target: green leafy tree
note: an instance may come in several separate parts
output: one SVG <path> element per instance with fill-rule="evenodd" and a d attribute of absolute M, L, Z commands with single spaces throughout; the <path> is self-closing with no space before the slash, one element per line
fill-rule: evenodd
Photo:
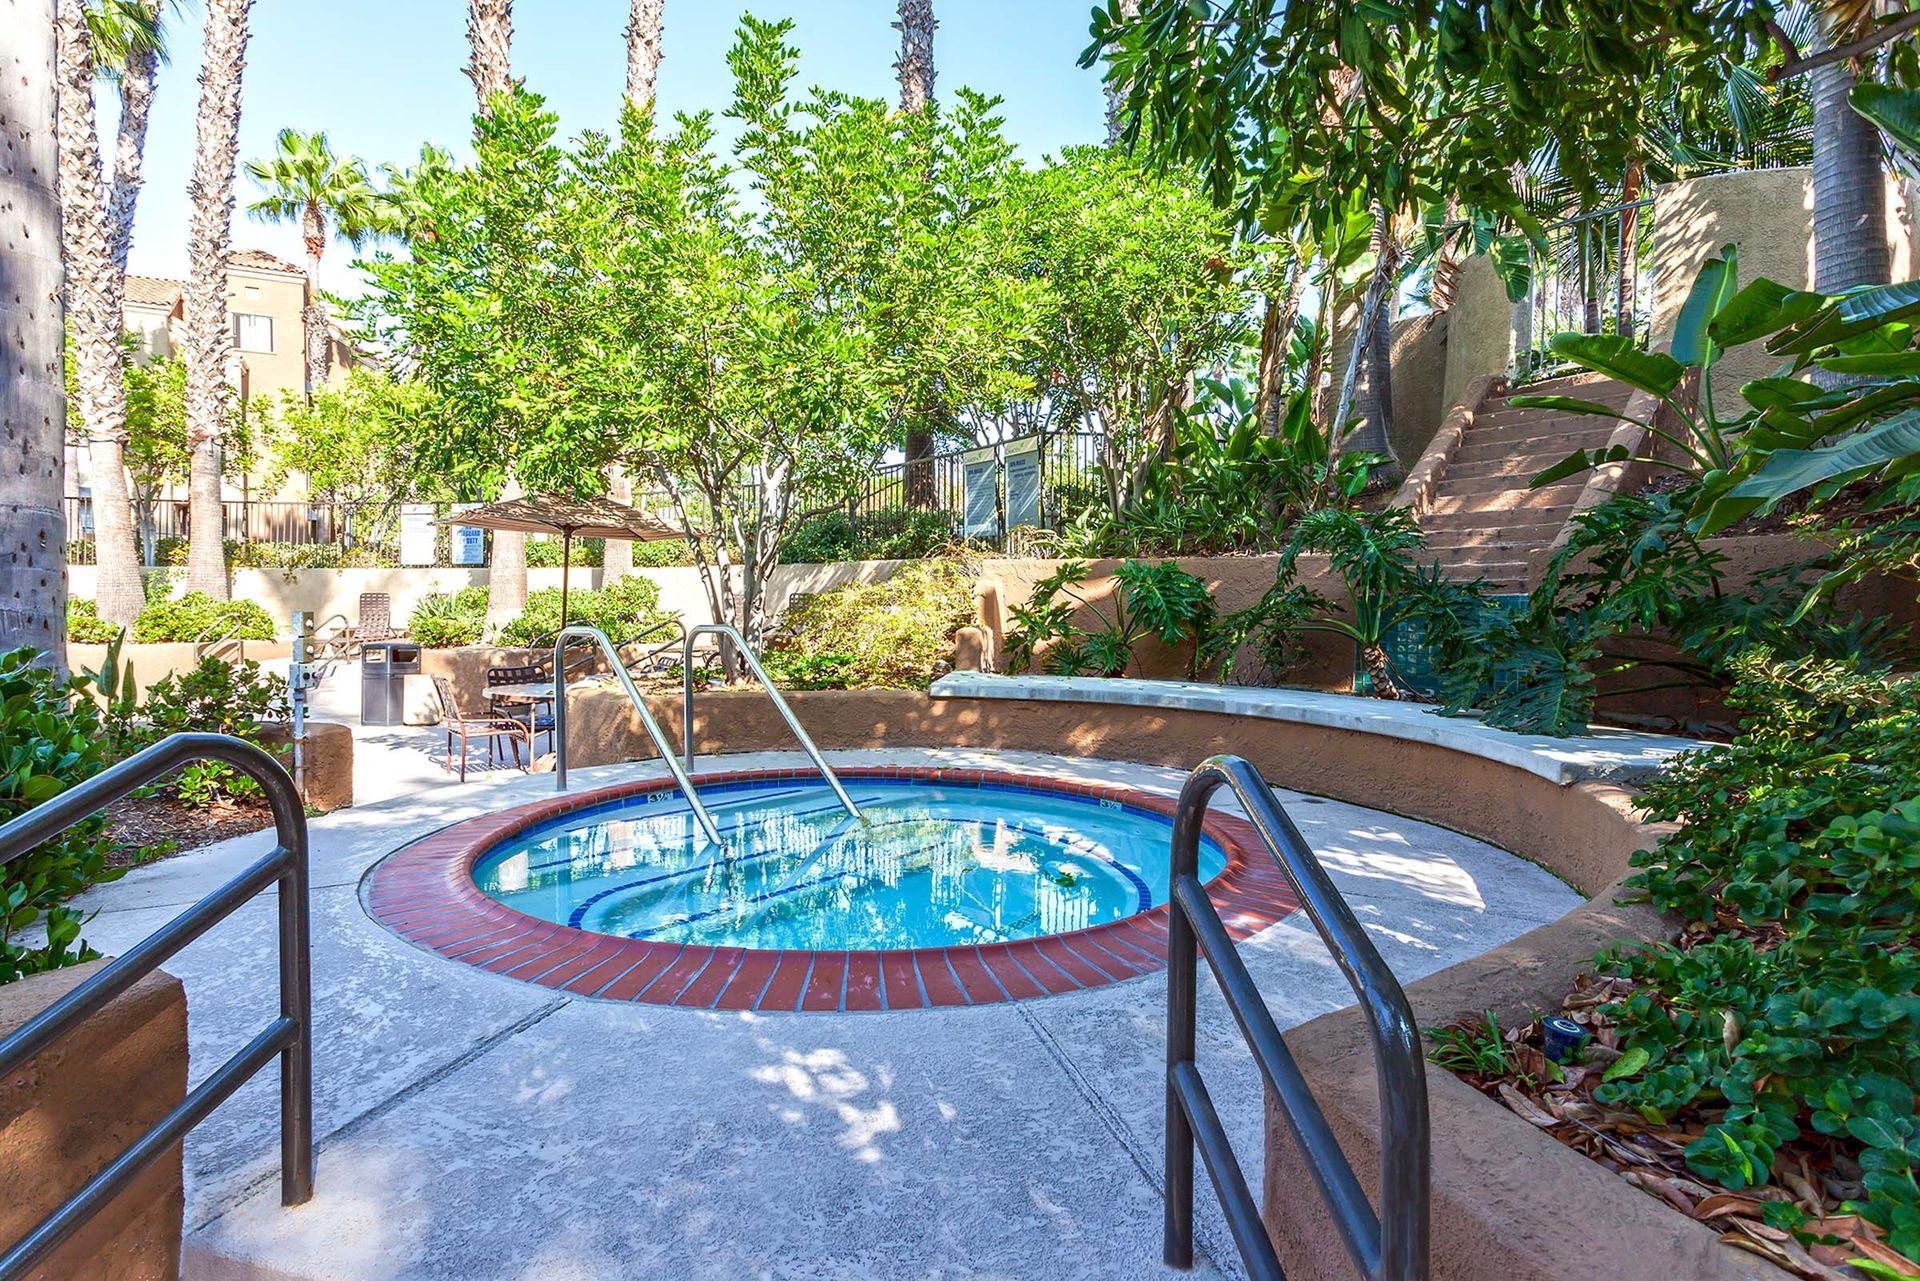
<path fill-rule="evenodd" d="M 1190 401 L 1190 378 L 1226 358 L 1252 325 L 1251 255 L 1233 240 L 1231 219 L 1217 210 L 1198 186 L 1175 176 L 1156 176 L 1126 156 L 1099 148 L 1070 149 L 1058 162 L 1019 176 L 1005 208 L 1015 213 L 1008 237 L 1019 237 L 1030 270 L 1047 288 L 1046 310 L 1030 358 L 1043 390 L 1068 421 L 1084 421 L 1103 433 L 1102 462 L 1108 507 L 1117 515 L 1142 503 L 1153 466 L 1172 452 L 1181 409 Z"/>

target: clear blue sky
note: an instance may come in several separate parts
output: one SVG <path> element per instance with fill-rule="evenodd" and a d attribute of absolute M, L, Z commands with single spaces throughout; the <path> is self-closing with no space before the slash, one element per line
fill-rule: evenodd
<path fill-rule="evenodd" d="M 241 161 L 269 154 L 282 126 L 326 130 L 337 150 L 377 164 L 410 162 L 426 140 L 464 154 L 474 94 L 464 74 L 466 2 L 458 0 L 257 0 L 244 80 Z M 1070 144 L 1098 142 L 1103 134 L 1103 105 L 1097 74 L 1074 65 L 1087 40 L 1091 0 L 935 0 L 937 94 L 963 85 L 1003 97 L 1007 134 L 1029 161 Z M 797 20 L 793 41 L 804 51 L 798 81 L 888 98 L 897 95 L 895 0 L 667 0 L 658 102 L 665 113 L 724 108 L 731 90 L 724 59 L 741 11 Z M 515 7 L 514 70 L 558 112 L 567 135 L 612 124 L 624 88 L 626 0 L 521 0 Z M 187 201 L 202 24 L 201 0 L 186 0 L 171 25 L 172 63 L 163 70 L 152 122 L 130 266 L 135 273 L 181 278 L 186 270 Z M 244 214 L 255 188 L 242 172 L 234 228 L 235 247 L 258 247 L 299 262 L 303 252 L 295 229 L 265 225 Z M 352 293 L 351 250 L 336 243 L 323 261 L 323 287 Z"/>

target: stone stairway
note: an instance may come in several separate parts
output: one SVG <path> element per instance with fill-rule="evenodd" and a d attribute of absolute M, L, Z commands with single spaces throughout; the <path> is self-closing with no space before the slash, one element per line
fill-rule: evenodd
<path fill-rule="evenodd" d="M 1537 566 L 1565 524 L 1587 481 L 1585 473 L 1537 490 L 1529 487 L 1532 478 L 1579 448 L 1604 447 L 1615 429 L 1616 421 L 1539 408 L 1518 408 L 1508 403 L 1512 395 L 1569 395 L 1624 410 L 1631 393 L 1629 388 L 1592 374 L 1551 379 L 1494 393 L 1473 414 L 1433 487 L 1429 504 L 1419 518 L 1429 550 L 1448 577 L 1464 581 L 1479 578 L 1500 594 L 1525 592 L 1535 583 Z"/>

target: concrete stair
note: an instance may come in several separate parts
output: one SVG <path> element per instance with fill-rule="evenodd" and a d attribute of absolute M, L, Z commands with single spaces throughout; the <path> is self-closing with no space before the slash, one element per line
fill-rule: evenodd
<path fill-rule="evenodd" d="M 1427 508 L 1419 517 L 1429 552 L 1448 577 L 1462 581 L 1482 579 L 1493 592 L 1520 593 L 1532 587 L 1536 566 L 1566 524 L 1587 481 L 1584 473 L 1536 490 L 1530 480 L 1579 448 L 1599 449 L 1612 437 L 1616 421 L 1553 410 L 1512 406 L 1512 395 L 1566 395 L 1624 410 L 1633 391 L 1599 376 L 1581 375 L 1554 379 L 1495 394 L 1472 417 L 1433 489 Z"/>

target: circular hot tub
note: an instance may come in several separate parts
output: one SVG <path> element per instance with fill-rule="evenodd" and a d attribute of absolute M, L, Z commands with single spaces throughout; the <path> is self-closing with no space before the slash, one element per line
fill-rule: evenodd
<path fill-rule="evenodd" d="M 389 929 L 450 958 L 575 994 L 646 1003 L 763 1010 L 853 1010 L 984 1003 L 1066 992 L 1139 976 L 1163 965 L 1172 802 L 1143 792 L 977 770 L 847 769 L 839 774 L 861 814 L 850 816 L 819 776 L 798 770 L 701 776 L 695 784 L 722 837 L 717 845 L 701 836 L 688 801 L 665 780 L 569 795 L 465 821 L 401 850 L 374 870 L 367 906 Z M 1200 874 L 1234 930 L 1243 935 L 1270 924 L 1296 907 L 1288 885 L 1243 820 L 1211 814 L 1203 832 Z"/>

